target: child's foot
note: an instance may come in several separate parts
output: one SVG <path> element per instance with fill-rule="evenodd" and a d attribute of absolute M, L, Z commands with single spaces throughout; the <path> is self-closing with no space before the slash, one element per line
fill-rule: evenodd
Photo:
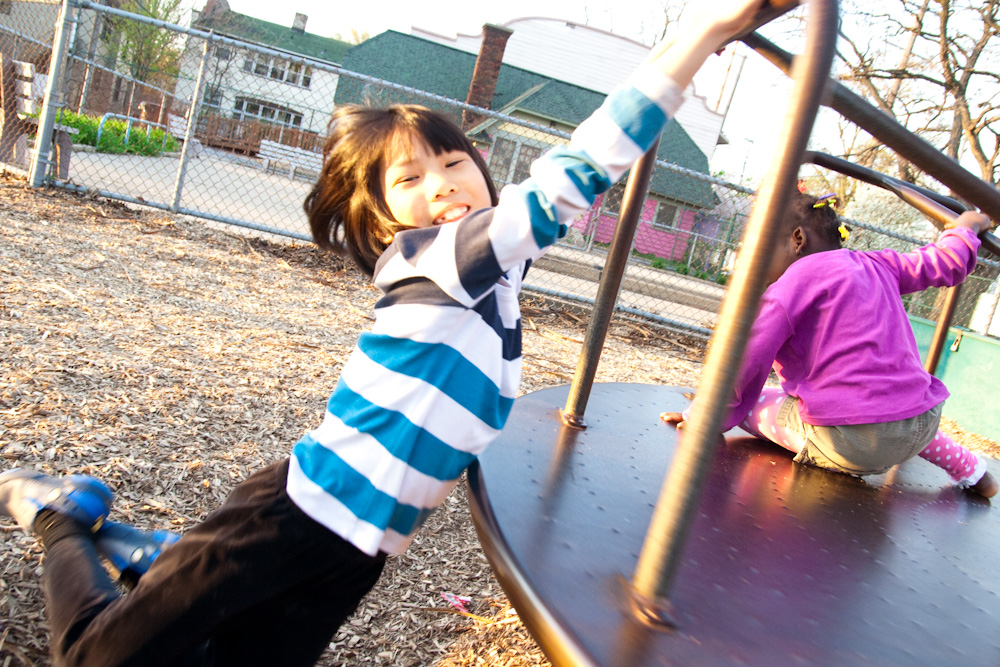
<path fill-rule="evenodd" d="M 85 475 L 72 475 L 60 478 L 51 477 L 35 470 L 9 470 L 0 476 L 0 516 L 11 516 L 21 527 L 30 532 L 40 511 L 48 509 L 76 520 L 91 530 L 99 529 L 111 508 L 112 491 L 99 480 Z"/>
<path fill-rule="evenodd" d="M 970 488 L 985 498 L 991 498 L 997 494 L 1000 489 L 1000 485 L 995 477 L 991 473 L 987 471 L 977 483 Z"/>
<path fill-rule="evenodd" d="M 96 546 L 99 553 L 110 562 L 112 566 L 119 574 L 119 579 L 124 583 L 134 585 L 165 549 L 180 539 L 180 535 L 167 530 L 142 531 L 128 525 L 109 521 L 103 524 L 96 534 Z"/>

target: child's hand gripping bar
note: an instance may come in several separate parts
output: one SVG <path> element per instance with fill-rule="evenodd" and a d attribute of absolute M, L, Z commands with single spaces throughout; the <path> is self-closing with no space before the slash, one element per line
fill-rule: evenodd
<path fill-rule="evenodd" d="M 726 43 L 737 40 L 785 14 L 792 10 L 800 4 L 803 0 L 765 0 L 752 19 L 746 29 L 740 31 L 740 33 L 732 36 Z"/>

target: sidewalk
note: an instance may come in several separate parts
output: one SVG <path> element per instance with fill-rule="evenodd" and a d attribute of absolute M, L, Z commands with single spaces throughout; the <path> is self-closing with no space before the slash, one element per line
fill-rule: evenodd
<path fill-rule="evenodd" d="M 180 207 L 249 222 L 257 226 L 309 236 L 309 228 L 301 205 L 312 186 L 308 181 L 288 178 L 284 173 L 265 173 L 258 159 L 206 148 L 198 158 L 190 160 L 185 174 Z M 725 288 L 710 282 L 630 262 L 623 278 L 618 304 L 687 327 L 710 329 L 714 327 Z M 172 203 L 178 175 L 179 160 L 175 157 L 148 157 L 77 152 L 73 154 L 71 182 L 92 189 L 127 195 L 146 202 L 167 205 Z M 533 266 L 526 280 L 526 286 L 577 301 L 594 301 L 606 254 L 562 245 L 553 248 Z"/>

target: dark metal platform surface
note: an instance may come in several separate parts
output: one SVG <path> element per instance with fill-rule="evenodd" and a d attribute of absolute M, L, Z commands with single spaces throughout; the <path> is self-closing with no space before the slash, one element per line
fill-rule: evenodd
<path fill-rule="evenodd" d="M 799 465 L 778 447 L 747 437 L 730 437 L 718 451 L 671 597 L 679 629 L 670 632 L 640 624 L 627 608 L 626 583 L 632 576 L 648 523 L 675 446 L 675 429 L 657 420 L 660 411 L 681 411 L 688 403 L 681 388 L 626 384 L 597 384 L 590 398 L 585 432 L 565 429 L 558 417 L 569 387 L 549 389 L 518 398 L 505 431 L 470 471 L 473 517 L 497 576 L 530 631 L 555 664 L 646 665 L 948 665 L 1000 665 L 1000 511 L 984 499 L 952 487 L 946 474 L 918 458 L 883 475 L 862 480 Z"/>

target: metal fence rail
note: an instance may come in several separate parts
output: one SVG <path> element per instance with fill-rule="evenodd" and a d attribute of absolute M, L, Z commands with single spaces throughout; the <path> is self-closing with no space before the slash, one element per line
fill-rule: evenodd
<path fill-rule="evenodd" d="M 417 103 L 441 110 L 461 122 L 463 112 L 475 114 L 478 124 L 470 132 L 490 168 L 498 187 L 523 179 L 531 162 L 546 149 L 567 142 L 567 132 L 346 70 L 335 65 L 132 14 L 84 0 L 73 3 L 54 106 L 56 122 L 78 126 L 67 179 L 48 179 L 60 187 L 177 212 L 249 230 L 304 241 L 311 241 L 301 205 L 316 175 L 330 113 L 337 104 L 358 102 L 376 104 Z M 701 335 L 711 334 L 751 204 L 751 190 L 660 160 L 634 239 L 631 259 L 623 280 L 618 309 L 621 316 L 639 317 Z M 533 267 L 526 288 L 586 306 L 592 303 L 621 205 L 623 186 L 617 185 L 575 222 L 564 240 Z M 0 14 L 0 54 L 33 63 L 38 71 L 36 95 L 46 89 L 60 4 L 12 0 L 9 14 Z M 889 202 L 861 220 L 847 221 L 853 230 L 848 248 L 910 250 L 934 238 L 931 224 L 899 227 L 898 219 L 912 220 L 903 203 Z M 144 80 L 134 77 L 117 40 L 125 25 L 151 25 L 176 35 L 180 72 L 171 77 L 155 70 Z M 984 260 L 967 283 L 953 323 L 989 335 L 1000 335 L 998 264 Z M 910 314 L 935 320 L 944 296 L 931 290 L 905 299 Z M 134 121 L 106 122 L 98 145 L 96 130 L 103 116 L 108 113 L 150 121 L 148 128 Z M 27 170 L 27 162 L 11 163 Z"/>

